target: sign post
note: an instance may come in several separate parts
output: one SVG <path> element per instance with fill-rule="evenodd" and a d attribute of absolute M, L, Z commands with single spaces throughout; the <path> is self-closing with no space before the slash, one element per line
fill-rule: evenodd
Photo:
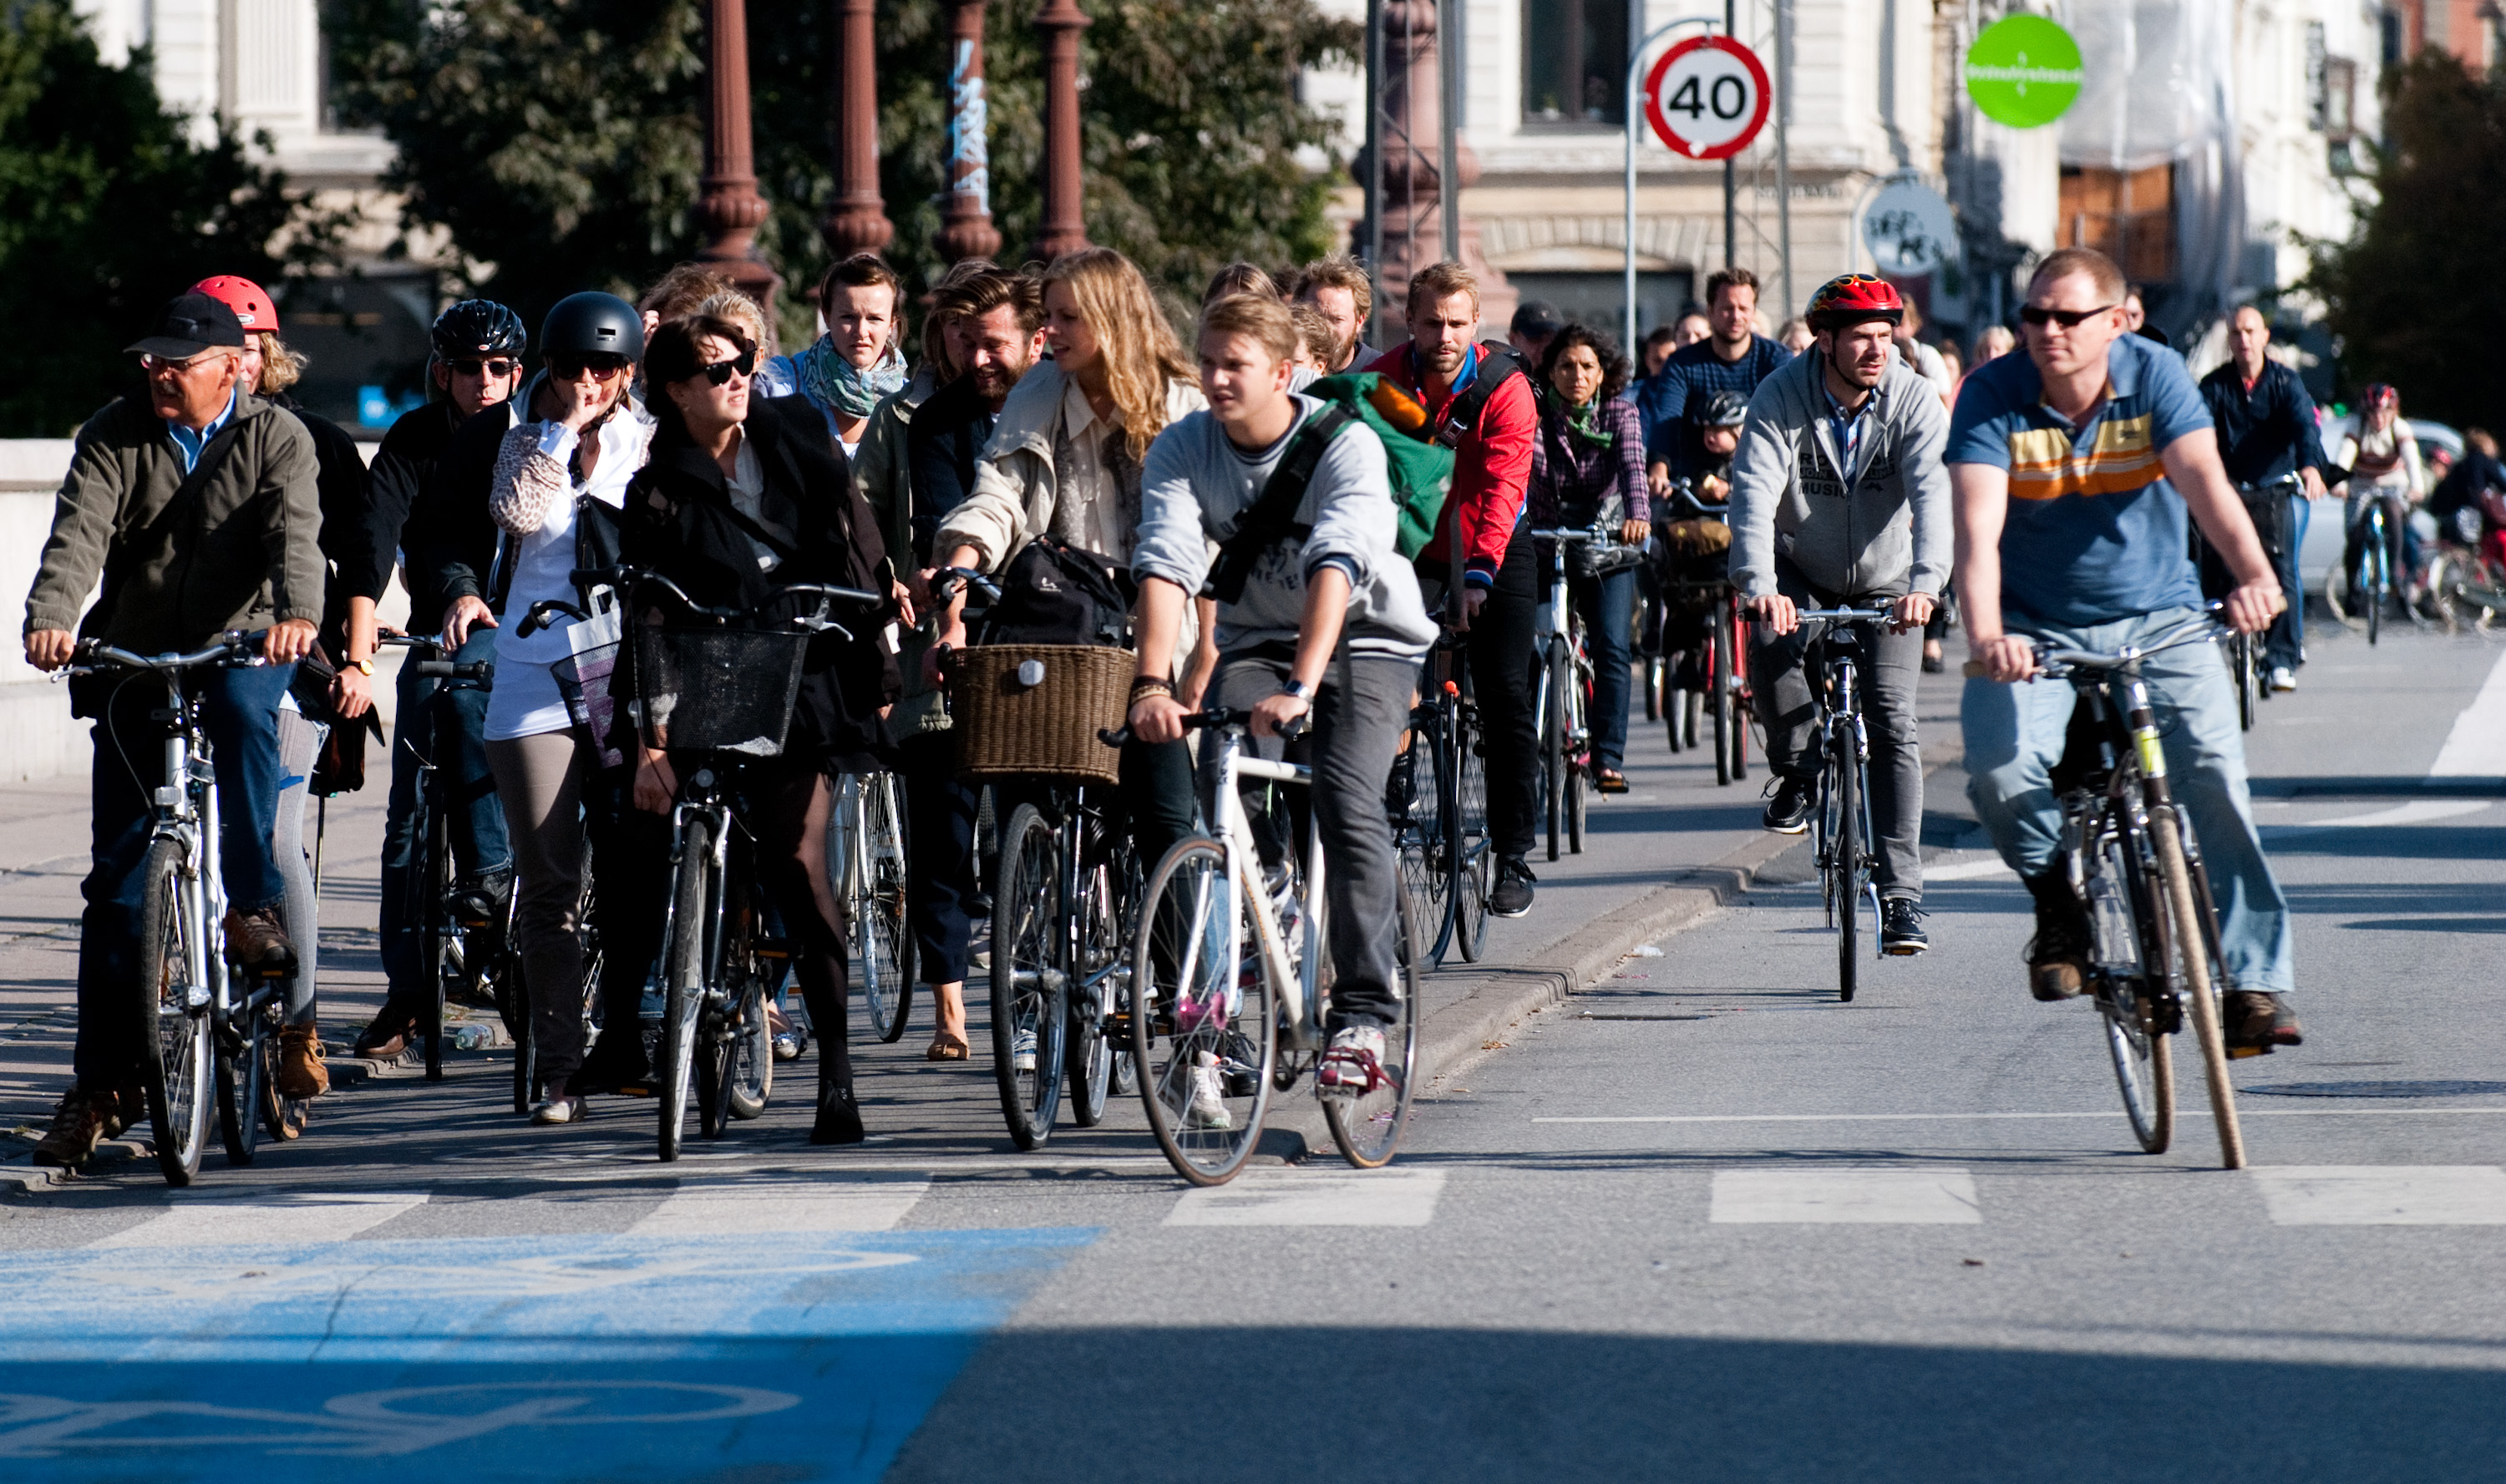
<path fill-rule="evenodd" d="M 1656 28 L 1629 54 L 1629 72 L 1630 102 L 1641 96 L 1643 117 L 1665 146 L 1685 159 L 1728 160 L 1747 147 L 1768 120 L 1772 91 L 1765 69 L 1753 52 L 1727 35 L 1711 34 L 1722 18 L 1711 15 L 1682 18 Z M 1635 357 L 1637 326 L 1635 247 L 1636 107 L 1627 109 L 1625 256 L 1626 338 L 1629 354 Z M 1637 71 L 1654 43 L 1677 28 L 1702 24 L 1709 34 L 1690 38 L 1666 51 L 1646 75 L 1640 94 L 1636 87 Z M 1727 258 L 1733 252 L 1727 212 Z"/>

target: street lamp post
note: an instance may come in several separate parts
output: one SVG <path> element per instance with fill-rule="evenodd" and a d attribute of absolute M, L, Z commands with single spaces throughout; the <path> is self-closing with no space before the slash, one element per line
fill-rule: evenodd
<path fill-rule="evenodd" d="M 761 305 L 770 324 L 773 296 L 781 280 L 756 252 L 755 237 L 768 213 L 768 204 L 758 192 L 753 160 L 748 69 L 745 40 L 744 0 L 711 0 L 708 58 L 709 102 L 706 170 L 696 211 L 708 238 L 697 259 L 715 267 Z"/>
<path fill-rule="evenodd" d="M 821 235 L 838 258 L 884 249 L 894 235 L 893 225 L 886 216 L 878 184 L 877 113 L 875 65 L 874 0 L 839 0 L 838 193 L 829 213 L 821 225 Z"/>
<path fill-rule="evenodd" d="M 1092 22 L 1074 0 L 1050 0 L 1033 22 L 1041 34 L 1045 64 L 1045 124 L 1043 218 L 1036 252 L 1046 262 L 1090 246 L 1084 227 L 1083 158 L 1077 78 L 1080 32 Z"/>
<path fill-rule="evenodd" d="M 984 0 L 949 0 L 949 184 L 941 228 L 932 240 L 944 261 L 952 264 L 970 257 L 990 258 L 998 253 L 1003 238 L 993 223 L 988 204 L 987 110 L 984 62 Z"/>

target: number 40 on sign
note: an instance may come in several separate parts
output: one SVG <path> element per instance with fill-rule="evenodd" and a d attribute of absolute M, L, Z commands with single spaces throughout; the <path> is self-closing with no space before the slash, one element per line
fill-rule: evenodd
<path fill-rule="evenodd" d="M 1700 36 L 1683 41 L 1664 53 L 1649 71 L 1644 93 L 1645 110 L 1654 132 L 1674 152 L 1695 159 L 1722 159 L 1739 153 L 1752 141 L 1768 119 L 1771 91 L 1766 71 L 1751 49 L 1726 36 Z"/>

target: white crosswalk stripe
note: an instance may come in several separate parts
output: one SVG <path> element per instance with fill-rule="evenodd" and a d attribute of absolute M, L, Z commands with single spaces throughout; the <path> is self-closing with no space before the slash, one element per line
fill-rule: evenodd
<path fill-rule="evenodd" d="M 428 1200 L 425 1193 L 324 1193 L 294 1200 L 186 1200 L 159 1216 L 89 1244 L 94 1248 L 180 1247 L 238 1245 L 286 1245 L 342 1241 L 384 1223 Z"/>
<path fill-rule="evenodd" d="M 2493 1166 L 2343 1166 L 2298 1167 L 2256 1168 L 2249 1173 L 2262 1193 L 2272 1220 L 2277 1225 L 2506 1225 L 2506 1170 Z"/>
<path fill-rule="evenodd" d="M 1365 1172 L 1346 1170 L 1264 1169 L 1249 1171 L 1228 1186 L 1191 1189 L 1178 1199 L 1163 1223 L 1168 1226 L 1426 1226 L 1433 1219 L 1447 1173 L 1440 1169 L 1393 1169 Z"/>
<path fill-rule="evenodd" d="M 882 1231 L 894 1228 L 929 1189 L 929 1179 L 830 1179 L 809 1182 L 784 1181 L 753 1184 L 726 1183 L 684 1185 L 628 1229 L 632 1235 L 698 1236 L 765 1231 Z"/>
<path fill-rule="evenodd" d="M 1976 1224 L 1983 1219 L 1972 1175 L 1961 1169 L 1884 1170 L 1880 1169 L 1729 1170 L 1713 1176 L 1709 1220 L 1719 1223 L 1823 1223 Z"/>

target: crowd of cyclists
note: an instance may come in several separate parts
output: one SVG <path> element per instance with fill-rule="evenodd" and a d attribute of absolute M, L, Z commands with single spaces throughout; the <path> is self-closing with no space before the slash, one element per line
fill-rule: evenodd
<path fill-rule="evenodd" d="M 652 574 L 689 605 L 760 614 L 803 586 L 875 598 L 813 631 L 781 745 L 747 774 L 760 863 L 820 1055 L 813 1144 L 865 1138 L 848 1052 L 848 912 L 827 872 L 832 778 L 884 769 L 903 784 L 912 957 L 937 1007 L 930 1061 L 967 1060 L 965 984 L 976 962 L 982 789 L 958 768 L 949 656 L 984 642 L 1110 642 L 1136 652 L 1115 794 L 1141 862 L 1199 830 L 1187 719 L 1206 705 L 1245 712 L 1266 747 L 1308 728 L 1319 836 L 1330 855 L 1332 1016 L 1316 1080 L 1325 1095 L 1373 1087 L 1398 1004 L 1395 835 L 1383 802 L 1429 652 L 1444 636 L 1464 654 L 1485 738 L 1489 913 L 1527 914 L 1539 772 L 1534 650 L 1547 556 L 1523 530 L 1578 527 L 1645 557 L 1591 563 L 1570 584 L 1593 654 L 1588 772 L 1596 793 L 1622 794 L 1642 575 L 1707 527 L 1755 631 L 1746 670 L 1771 770 L 1766 827 L 1807 830 L 1818 705 L 1805 610 L 1884 607 L 1890 618 L 1863 671 L 1883 951 L 1923 953 L 1917 672 L 1940 669 L 1953 590 L 1973 657 L 1961 719 L 1976 810 L 2037 905 L 2027 982 L 2039 1000 L 2081 993 L 2086 911 L 2057 869 L 2053 793 L 2072 691 L 2028 684 L 2039 645 L 2112 651 L 2215 604 L 2229 626 L 2269 637 L 2274 686 L 2290 689 L 2303 655 L 2295 552 L 2312 498 L 2423 503 L 2429 484 L 2388 387 L 2327 460 L 2314 407 L 2250 307 L 2234 318 L 2231 361 L 2200 383 L 2144 329 L 2114 264 L 2085 249 L 2046 258 L 2012 330 L 1995 326 L 1965 358 L 1916 337 L 1917 311 L 1884 279 L 1844 274 L 1771 336 L 1750 272 L 1714 273 L 1700 308 L 1627 354 L 1601 332 L 1525 303 L 1503 341 L 1482 340 L 1480 285 L 1460 264 L 1430 265 L 1409 281 L 1399 343 L 1369 349 L 1375 287 L 1355 263 L 1327 258 L 1285 278 L 1236 264 L 1211 283 L 1187 342 L 1137 265 L 1093 248 L 1021 270 L 961 262 L 916 305 L 875 255 L 836 263 L 813 295 L 822 334 L 788 355 L 757 302 L 699 266 L 675 268 L 635 302 L 591 291 L 558 301 L 537 330 L 487 300 L 455 302 L 433 323 L 429 403 L 396 421 L 368 467 L 345 433 L 286 396 L 301 366 L 259 286 L 220 276 L 172 300 L 134 350 L 147 383 L 84 427 L 27 610 L 26 654 L 43 669 L 78 668 L 73 704 L 95 724 L 94 857 L 83 919 L 75 1076 L 36 1159 L 71 1167 L 147 1113 L 132 1088 L 132 888 L 165 718 L 84 656 L 94 643 L 154 654 L 254 632 L 265 663 L 209 671 L 202 710 L 221 783 L 230 960 L 293 976 L 277 1081 L 291 1099 L 327 1089 L 301 832 L 307 780 L 374 724 L 380 605 L 397 572 L 417 632 L 452 663 L 493 663 L 493 687 L 451 689 L 406 664 L 399 677 L 378 920 L 387 996 L 354 1051 L 395 1057 L 418 1031 L 431 974 L 409 921 L 422 757 L 449 799 L 457 919 L 511 924 L 538 1063 L 533 1121 L 560 1125 L 655 1076 L 636 1034 L 585 1035 L 583 911 L 598 913 L 598 1024 L 636 1027 L 667 914 L 671 812 L 688 780 L 664 698 L 585 659 L 655 610 L 605 619 L 589 574 Z M 2287 909 L 2251 822 L 2239 736 L 2214 649 L 2151 661 L 2168 760 L 2220 891 L 2230 1038 L 2249 1049 L 2299 1043 Z M 1348 386 L 1377 387 L 1451 464 L 1440 506 L 1402 508 L 1400 438 L 1350 413 Z M 1001 594 L 981 624 L 967 611 L 975 578 Z M 2479 438 L 2467 478 L 2506 484 Z M 1076 601 L 1111 579 L 1119 608 Z"/>

